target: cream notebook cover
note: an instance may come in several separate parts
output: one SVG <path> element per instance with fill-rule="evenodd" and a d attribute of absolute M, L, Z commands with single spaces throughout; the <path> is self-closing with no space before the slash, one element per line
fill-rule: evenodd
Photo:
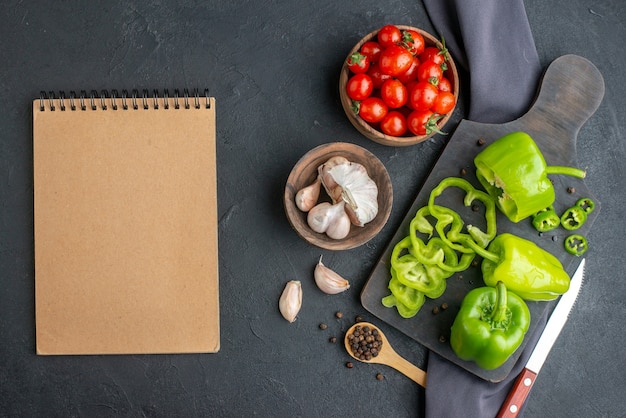
<path fill-rule="evenodd" d="M 195 95 L 121 94 L 62 95 L 45 95 L 33 101 L 34 210 L 36 337 L 38 355 L 217 352 L 220 346 L 219 313 L 215 108 L 214 98 Z"/>

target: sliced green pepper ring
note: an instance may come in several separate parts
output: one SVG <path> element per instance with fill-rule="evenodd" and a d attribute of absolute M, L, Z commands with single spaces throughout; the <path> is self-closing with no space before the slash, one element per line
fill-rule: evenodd
<path fill-rule="evenodd" d="M 560 219 L 562 224 L 565 229 L 570 230 L 575 230 L 579 228 L 583 225 L 587 218 L 587 214 L 583 208 L 579 206 L 574 206 L 567 209 L 563 214 Z"/>
<path fill-rule="evenodd" d="M 564 243 L 564 247 L 567 252 L 576 256 L 580 256 L 586 252 L 588 248 L 588 243 L 587 239 L 583 236 L 579 234 L 572 234 L 565 239 Z"/>
<path fill-rule="evenodd" d="M 581 207 L 585 212 L 587 214 L 591 213 L 595 208 L 595 202 L 590 198 L 581 198 L 576 202 L 576 206 Z"/>
<path fill-rule="evenodd" d="M 545 232 L 550 231 L 558 227 L 561 222 L 559 217 L 554 210 L 546 210 L 537 213 L 533 216 L 532 223 L 536 230 L 540 232 Z"/>

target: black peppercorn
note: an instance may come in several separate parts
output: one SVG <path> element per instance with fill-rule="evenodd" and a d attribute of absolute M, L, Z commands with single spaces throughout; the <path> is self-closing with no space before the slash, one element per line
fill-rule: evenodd
<path fill-rule="evenodd" d="M 377 329 L 369 326 L 363 326 L 357 325 L 352 332 L 347 335 L 348 341 L 352 352 L 359 360 L 368 361 L 379 355 L 380 350 L 383 344 L 381 336 Z"/>

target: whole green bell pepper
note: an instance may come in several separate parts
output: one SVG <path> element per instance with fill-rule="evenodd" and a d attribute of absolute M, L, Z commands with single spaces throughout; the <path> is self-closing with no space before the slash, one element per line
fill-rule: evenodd
<path fill-rule="evenodd" d="M 518 222 L 553 204 L 555 199 L 554 187 L 548 177 L 549 174 L 562 174 L 581 178 L 585 178 L 585 171 L 577 168 L 560 166 L 547 166 L 545 159 L 534 140 L 527 134 L 523 132 L 513 132 L 500 138 L 488 146 L 475 157 L 476 174 L 478 179 L 488 193 L 495 198 L 498 208 L 513 222 Z"/>
<path fill-rule="evenodd" d="M 452 349 L 459 358 L 468 361 L 474 361 L 479 367 L 490 370 L 501 366 L 515 352 L 522 342 L 530 324 L 530 312 L 524 300 L 515 294 L 507 291 L 505 283 L 498 282 L 495 287 L 482 287 L 474 289 L 465 296 L 451 328 L 450 342 Z"/>
<path fill-rule="evenodd" d="M 570 280 L 569 276 L 558 259 L 531 241 L 508 233 L 502 233 L 493 240 L 487 249 L 478 253 L 484 258 L 481 267 L 484 283 L 488 286 L 495 286 L 500 281 L 504 282 L 508 289 L 526 300 L 535 301 L 543 301 L 552 300 L 569 290 Z"/>

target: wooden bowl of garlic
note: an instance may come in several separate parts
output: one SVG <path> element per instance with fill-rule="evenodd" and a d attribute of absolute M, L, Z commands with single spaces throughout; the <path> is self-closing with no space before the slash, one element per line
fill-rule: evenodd
<path fill-rule="evenodd" d="M 284 197 L 285 212 L 292 227 L 306 241 L 321 248 L 332 250 L 343 250 L 355 248 L 367 242 L 379 233 L 386 223 L 390 215 L 393 201 L 392 185 L 387 170 L 379 159 L 366 149 L 351 143 L 333 142 L 316 147 L 305 154 L 294 166 L 287 180 Z"/>

